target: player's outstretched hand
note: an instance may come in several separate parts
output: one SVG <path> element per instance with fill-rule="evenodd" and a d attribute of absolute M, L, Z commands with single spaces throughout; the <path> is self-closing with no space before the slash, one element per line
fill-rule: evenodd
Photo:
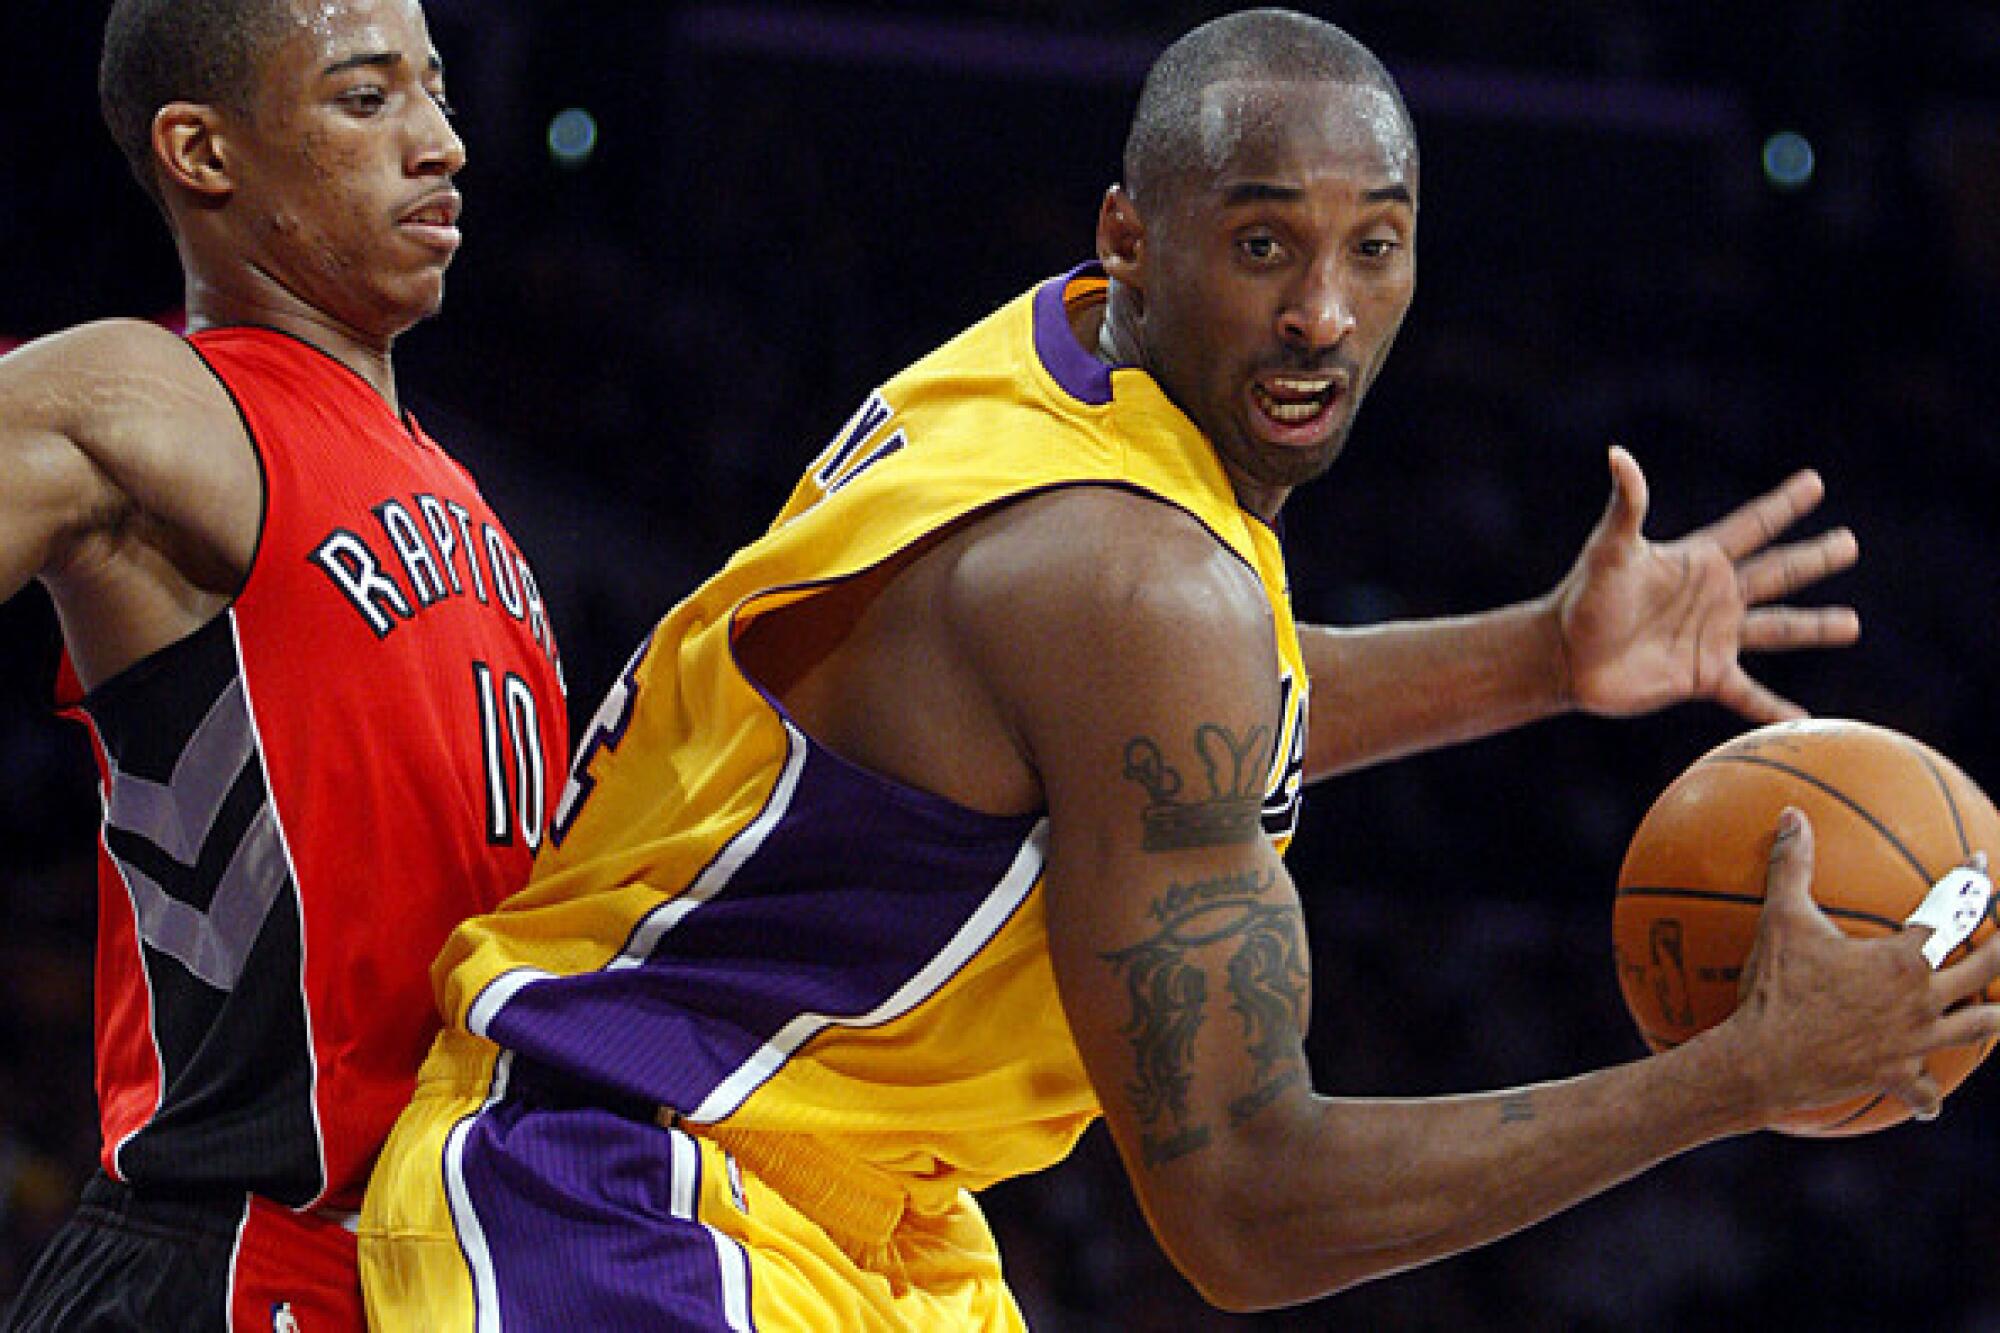
<path fill-rule="evenodd" d="M 1852 532 L 1842 527 L 1799 541 L 1772 545 L 1783 532 L 1818 506 L 1825 489 L 1816 472 L 1802 471 L 1726 516 L 1670 543 L 1653 544 L 1641 532 L 1649 501 L 1646 478 L 1629 452 L 1615 445 L 1608 454 L 1613 487 L 1609 505 L 1555 594 L 1572 701 L 1587 712 L 1627 717 L 1687 699 L 1713 699 L 1759 725 L 1803 716 L 1804 710 L 1758 683 L 1740 664 L 1741 652 L 1829 647 L 1852 643 L 1859 635 L 1859 617 L 1847 606 L 1807 608 L 1774 603 L 1856 563 L 1859 548 Z"/>
<path fill-rule="evenodd" d="M 1921 950 L 1931 931 L 1919 926 L 1876 940 L 1847 938 L 1811 898 L 1813 838 L 1810 823 L 1796 810 L 1785 811 L 1774 839 L 1759 934 L 1744 971 L 1738 1008 L 1726 1024 L 1742 1042 L 1743 1073 L 1753 1082 L 1761 1122 L 1875 1091 L 1897 1097 L 1921 1120 L 1937 1114 L 1941 1091 L 1924 1070 L 1922 1056 L 1947 1047 L 1980 1043 L 2000 1034 L 2000 1004 L 1963 1003 L 2000 977 L 2000 935 L 1946 968 L 1934 971 Z"/>

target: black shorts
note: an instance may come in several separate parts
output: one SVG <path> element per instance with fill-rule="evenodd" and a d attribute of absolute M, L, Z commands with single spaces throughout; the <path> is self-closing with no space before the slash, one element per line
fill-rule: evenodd
<path fill-rule="evenodd" d="M 364 1333 L 352 1233 L 338 1223 L 312 1214 L 300 1215 L 252 1196 L 194 1200 L 138 1193 L 99 1174 L 86 1185 L 78 1210 L 43 1250 L 7 1317 L 6 1333 L 334 1333 Z"/>

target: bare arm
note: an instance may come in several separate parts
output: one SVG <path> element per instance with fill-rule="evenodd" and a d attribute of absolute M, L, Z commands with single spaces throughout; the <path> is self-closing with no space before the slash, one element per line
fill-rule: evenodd
<path fill-rule="evenodd" d="M 1306 774 L 1312 781 L 1430 749 L 1473 740 L 1566 711 L 1570 705 L 1560 630 L 1552 597 L 1476 615 L 1348 629 L 1302 625 L 1299 638 L 1312 687 Z"/>
<path fill-rule="evenodd" d="M 1145 1214 L 1164 1249 L 1212 1302 L 1238 1309 L 1292 1303 L 1476 1246 L 1529 1224 L 1700 1143 L 1757 1128 L 1788 1108 L 1830 1101 L 1862 1088 L 1890 1088 L 1919 1106 L 1936 1095 L 1917 1074 L 1916 1053 L 2000 1030 L 1995 1009 L 1943 1010 L 2000 972 L 2000 947 L 1946 974 L 1930 974 L 1911 938 L 1848 942 L 1810 905 L 1805 831 L 1785 839 L 1749 1000 L 1731 1023 L 1664 1056 L 1535 1087 L 1421 1101 L 1322 1097 L 1311 1089 L 1302 1038 L 1310 1001 L 1309 959 L 1296 889 L 1262 833 L 1258 814 L 1279 704 L 1268 612 L 1250 575 L 1173 514 L 1151 522 L 1136 510 L 1115 524 L 1067 525 L 1064 558 L 1022 563 L 1011 582 L 974 596 L 998 630 L 978 650 L 1045 787 L 1053 834 L 1046 883 L 1050 946 L 1065 1010 Z"/>
<path fill-rule="evenodd" d="M 31 344 L 1 359 L 0 363 L 0 535 L 0 598 L 10 597 L 32 579 L 41 578 L 54 593 L 71 649 L 87 681 L 100 679 L 188 632 L 218 609 L 248 568 L 261 515 L 261 478 L 244 430 L 227 395 L 179 338 L 150 325 L 117 322 L 87 326 Z"/>
<path fill-rule="evenodd" d="M 1612 501 L 1562 584 L 1540 599 L 1481 615 L 1353 630 L 1307 627 L 1300 636 L 1314 690 L 1306 774 L 1311 779 L 1490 734 L 1574 708 L 1609 716 L 1633 715 L 1686 699 L 1710 698 L 1760 723 L 1798 716 L 1803 711 L 1756 682 L 1739 662 L 1741 652 L 1844 645 L 1859 635 L 1858 619 L 1848 607 L 1804 608 L 1769 604 L 1853 564 L 1859 553 L 1851 533 L 1836 529 L 1799 542 L 1770 545 L 1784 530 L 1817 507 L 1824 490 L 1816 475 L 1804 471 L 1716 522 L 1669 544 L 1653 544 L 1641 532 L 1648 501 L 1645 477 L 1625 450 L 1611 451 Z"/>
<path fill-rule="evenodd" d="M 8 481 L 0 490 L 0 598 L 10 597 L 33 579 L 60 566 L 82 534 L 110 523 L 125 506 L 124 497 L 75 439 L 88 412 L 65 382 L 62 345 L 53 339 L 0 359 L 0 472 Z"/>

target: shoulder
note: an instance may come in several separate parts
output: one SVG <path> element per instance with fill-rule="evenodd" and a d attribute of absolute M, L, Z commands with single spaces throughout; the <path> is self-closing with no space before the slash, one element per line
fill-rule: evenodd
<path fill-rule="evenodd" d="M 155 373 L 171 379 L 205 374 L 199 360 L 182 337 L 158 325 L 136 319 L 108 319 L 79 325 L 28 343 L 8 359 L 33 374 L 63 378 L 95 378 L 100 376 Z"/>
<path fill-rule="evenodd" d="M 1278 675 L 1270 605 L 1257 576 L 1221 539 L 1187 511 L 1145 493 L 1112 486 L 1076 486 L 1020 501 L 980 521 L 960 540 L 941 599 L 941 617 L 1006 705 L 1072 707 L 1082 698 L 1114 691 L 1127 700 L 1199 687 L 1225 691 L 1273 687 Z"/>
<path fill-rule="evenodd" d="M 1111 485 L 1074 485 L 1018 501 L 977 522 L 954 563 L 948 610 L 971 617 L 972 626 L 988 623 L 994 613 L 1051 626 L 1078 618 L 1133 627 L 1165 617 L 1184 630 L 1248 631 L 1269 624 L 1270 610 L 1255 572 L 1212 531 L 1188 511 L 1148 493 Z"/>
<path fill-rule="evenodd" d="M 198 445 L 241 429 L 227 392 L 185 339 L 156 325 L 136 320 L 107 320 L 79 326 L 26 345 L 8 357 L 0 393 L 18 403 L 31 403 L 42 427 L 69 438 L 99 465 L 116 474 L 128 467 L 169 467 L 185 446 Z"/>
<path fill-rule="evenodd" d="M 143 516 L 202 546 L 223 549 L 234 563 L 246 563 L 261 512 L 261 472 L 233 400 L 185 339 L 154 325 L 131 319 L 87 324 L 28 344 L 0 361 L 0 439 L 9 455 L 40 479 L 30 502 L 67 534 L 68 547 L 98 531 L 123 531 L 133 516 Z"/>

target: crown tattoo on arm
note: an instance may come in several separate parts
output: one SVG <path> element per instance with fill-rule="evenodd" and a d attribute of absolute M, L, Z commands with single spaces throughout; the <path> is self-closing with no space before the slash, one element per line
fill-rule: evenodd
<path fill-rule="evenodd" d="M 1261 837 L 1262 776 L 1266 768 L 1270 731 L 1264 726 L 1253 727 L 1239 739 L 1226 728 L 1206 722 L 1195 730 L 1195 749 L 1204 769 L 1208 793 L 1183 799 L 1185 780 L 1166 760 L 1159 746 L 1148 737 L 1136 737 L 1125 746 L 1123 776 L 1145 788 L 1148 800 L 1143 812 L 1142 848 L 1147 851 L 1169 851 L 1244 843 Z"/>

